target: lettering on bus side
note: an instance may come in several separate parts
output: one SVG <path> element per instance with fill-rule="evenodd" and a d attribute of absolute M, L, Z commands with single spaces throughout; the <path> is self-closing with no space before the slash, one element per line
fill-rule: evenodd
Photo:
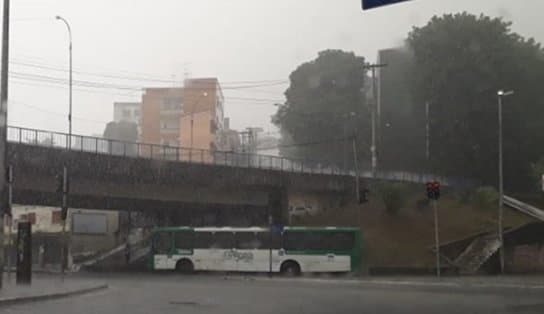
<path fill-rule="evenodd" d="M 254 258 L 253 253 L 251 252 L 240 252 L 232 250 L 228 250 L 223 252 L 223 258 L 226 260 L 232 260 L 248 262 L 253 260 Z"/>

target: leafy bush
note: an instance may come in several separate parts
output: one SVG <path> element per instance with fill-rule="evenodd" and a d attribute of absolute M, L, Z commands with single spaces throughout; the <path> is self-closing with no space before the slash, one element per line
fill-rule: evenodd
<path fill-rule="evenodd" d="M 391 214 L 395 214 L 399 212 L 406 203 L 408 198 L 408 193 L 407 189 L 405 185 L 401 183 L 381 183 L 377 188 L 377 193 L 384 203 L 387 211 Z"/>
<path fill-rule="evenodd" d="M 499 196 L 497 190 L 493 187 L 486 186 L 478 188 L 473 194 L 472 197 L 472 204 L 476 207 L 485 210 L 491 210 L 497 208 L 498 204 Z"/>

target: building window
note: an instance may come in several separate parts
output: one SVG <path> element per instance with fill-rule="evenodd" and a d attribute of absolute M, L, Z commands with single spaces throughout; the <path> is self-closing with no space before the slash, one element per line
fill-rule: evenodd
<path fill-rule="evenodd" d="M 36 224 L 36 213 L 28 213 L 27 218 L 29 222 L 33 225 Z"/>
<path fill-rule="evenodd" d="M 140 115 L 140 111 L 138 110 L 134 110 L 134 115 L 135 117 L 139 117 Z"/>
<path fill-rule="evenodd" d="M 161 104 L 161 110 L 181 110 L 182 104 L 182 98 L 177 97 L 179 98 L 164 98 Z"/>
<path fill-rule="evenodd" d="M 127 109 L 123 109 L 125 110 L 122 110 L 122 116 L 125 117 L 130 117 L 131 115 L 131 111 Z"/>
<path fill-rule="evenodd" d="M 60 224 L 62 220 L 61 217 L 61 211 L 53 211 L 52 214 L 52 224 Z"/>

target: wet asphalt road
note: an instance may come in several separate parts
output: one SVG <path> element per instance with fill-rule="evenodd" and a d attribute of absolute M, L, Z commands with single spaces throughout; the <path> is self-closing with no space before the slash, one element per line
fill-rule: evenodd
<path fill-rule="evenodd" d="M 312 280 L 255 278 L 240 276 L 228 277 L 220 275 L 203 275 L 185 276 L 174 274 L 118 274 L 110 275 L 100 274 L 87 277 L 109 283 L 110 288 L 106 290 L 85 295 L 56 300 L 0 307 L 0 313 L 14 314 L 31 313 L 51 314 L 68 313 L 92 314 L 99 313 L 109 314 L 172 313 L 326 313 L 438 313 L 442 314 L 457 313 L 544 313 L 544 290 L 526 290 L 495 288 L 457 288 L 421 285 L 417 286 L 378 285 L 371 283 L 356 283 L 339 280 Z M 85 276 L 77 280 L 86 280 Z"/>

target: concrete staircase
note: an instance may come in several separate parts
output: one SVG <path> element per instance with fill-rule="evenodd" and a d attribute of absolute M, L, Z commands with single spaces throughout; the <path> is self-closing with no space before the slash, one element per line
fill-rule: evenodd
<path fill-rule="evenodd" d="M 141 232 L 129 235 L 128 241 L 121 244 L 109 250 L 78 264 L 74 264 L 73 269 L 75 272 L 83 268 L 89 268 L 100 267 L 100 265 L 112 261 L 117 261 L 113 264 L 117 264 L 121 266 L 127 266 L 126 255 L 129 252 L 129 257 L 128 264 L 136 264 L 140 262 L 151 253 L 151 244 L 149 236 L 144 236 Z"/>
<path fill-rule="evenodd" d="M 455 259 L 454 264 L 458 266 L 461 274 L 475 274 L 479 269 L 500 247 L 500 240 L 496 234 L 487 234 L 474 239 L 472 243 Z"/>

